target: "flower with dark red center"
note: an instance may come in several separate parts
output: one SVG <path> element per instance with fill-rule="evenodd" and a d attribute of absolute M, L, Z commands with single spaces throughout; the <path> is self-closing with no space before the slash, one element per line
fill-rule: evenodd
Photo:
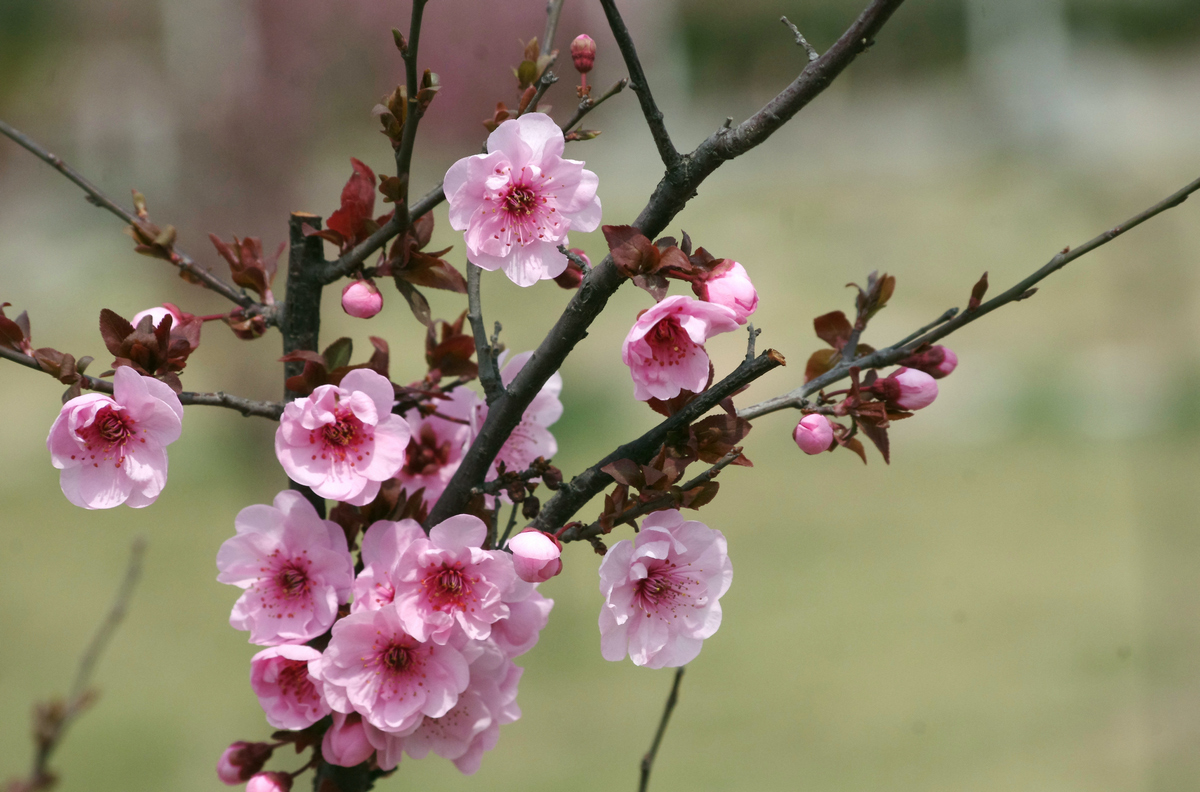
<path fill-rule="evenodd" d="M 425 538 L 425 534 L 417 521 L 406 519 L 397 522 L 384 520 L 373 523 L 365 532 L 361 543 L 361 556 L 364 567 L 355 580 L 353 587 L 354 600 L 350 612 L 380 608 L 391 604 L 395 597 L 395 581 L 401 577 L 402 572 L 399 566 L 403 553 L 412 542 Z"/>
<path fill-rule="evenodd" d="M 531 113 L 503 122 L 488 138 L 488 153 L 460 159 L 448 171 L 444 180 L 451 226 L 464 233 L 469 260 L 487 271 L 501 269 L 518 285 L 525 286 L 560 275 L 567 268 L 567 257 L 557 248 L 568 245 L 568 230 L 593 231 L 600 225 L 601 205 L 596 193 L 599 179 L 579 161 L 563 159 L 564 135 L 558 125 L 544 113 Z"/>
<path fill-rule="evenodd" d="M 622 359 L 629 368 L 635 387 L 635 398 L 641 400 L 674 398 L 684 389 L 695 392 L 701 392 L 707 383 L 709 368 L 709 359 L 703 344 L 714 335 L 738 329 L 735 313 L 727 307 L 681 295 L 669 296 L 639 316 L 622 345 Z"/>
<path fill-rule="evenodd" d="M 223 544 L 217 555 L 218 581 L 246 589 L 233 608 L 230 623 L 235 629 L 250 630 L 250 642 L 269 646 L 307 641 L 325 632 L 336 619 L 339 604 L 349 601 L 353 575 L 353 564 L 342 529 L 335 523 L 321 519 L 305 497 L 292 489 L 277 494 L 273 506 L 255 505 L 242 509 L 235 521 L 237 534 Z"/>
<path fill-rule="evenodd" d="M 422 416 L 420 410 L 414 408 L 404 414 L 412 429 L 412 436 L 405 453 L 405 462 L 397 476 L 410 495 L 423 487 L 425 503 L 431 506 L 436 501 L 459 466 L 472 437 L 471 419 L 475 406 L 479 400 L 475 393 L 463 385 L 451 391 L 449 399 L 431 402 L 435 412 Z"/>
<path fill-rule="evenodd" d="M 47 440 L 53 466 L 61 470 L 60 485 L 67 498 L 75 505 L 90 509 L 111 508 L 123 503 L 137 509 L 154 503 L 166 483 L 168 467 L 166 447 L 180 436 L 183 409 L 177 395 L 165 384 L 156 379 L 140 375 L 130 367 L 120 366 L 114 374 L 114 395 L 89 393 L 67 401 L 51 428 Z"/>
<path fill-rule="evenodd" d="M 428 537 L 415 540 L 406 549 L 398 565 L 401 576 L 395 583 L 394 607 L 400 615 L 407 632 L 418 639 L 446 643 L 457 632 L 472 640 L 489 638 L 492 624 L 509 616 L 509 609 L 502 599 L 516 579 L 510 555 L 501 551 L 488 551 L 481 548 L 488 532 L 484 523 L 472 515 L 457 515 L 433 527 Z"/>
<path fill-rule="evenodd" d="M 262 650 L 251 659 L 250 685 L 258 698 L 269 724 L 277 729 L 300 730 L 308 727 L 329 713 L 330 709 L 309 674 L 309 662 L 320 656 L 320 652 L 312 647 L 299 645 L 283 645 Z"/>
<path fill-rule="evenodd" d="M 405 451 L 410 435 L 410 426 L 401 416 L 391 414 L 395 391 L 388 379 L 369 369 L 356 369 L 346 374 L 339 385 L 321 385 L 308 397 L 295 400 L 285 408 L 275 440 L 277 457 L 291 479 L 312 488 L 319 496 L 362 506 L 375 499 L 384 480 L 394 477 L 405 462 Z"/>
<path fill-rule="evenodd" d="M 383 731 L 394 734 L 408 734 L 417 728 L 425 717 L 440 717 L 454 707 L 469 681 L 467 661 L 453 646 L 421 642 L 405 630 L 395 607 L 385 607 L 351 614 L 334 624 L 330 642 L 321 657 L 310 662 L 310 673 L 322 683 L 325 697 L 335 711 L 347 714 L 358 711 L 366 722 Z"/>
<path fill-rule="evenodd" d="M 563 387 L 561 373 L 555 372 L 547 380 L 524 412 L 520 421 L 505 441 L 490 467 L 488 477 L 496 477 L 499 463 L 503 462 L 508 470 L 515 471 L 526 470 L 539 456 L 549 460 L 557 453 L 557 443 L 549 428 L 563 415 L 563 406 L 559 398 Z M 506 362 L 507 351 L 499 357 L 502 384 L 507 387 L 532 357 L 533 351 L 519 353 Z M 477 398 L 473 422 L 474 431 L 478 431 L 486 419 L 489 411 L 485 402 Z"/>

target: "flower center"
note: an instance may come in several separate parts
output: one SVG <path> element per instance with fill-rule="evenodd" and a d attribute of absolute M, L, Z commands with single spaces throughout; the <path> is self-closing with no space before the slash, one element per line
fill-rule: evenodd
<path fill-rule="evenodd" d="M 313 687 L 308 675 L 308 664 L 301 661 L 290 661 L 280 670 L 278 678 L 278 684 L 282 693 L 297 698 L 307 697 L 314 692 Z"/>
<path fill-rule="evenodd" d="M 438 438 L 431 428 L 426 425 L 422 429 L 419 438 L 414 438 L 405 449 L 406 462 L 405 467 L 406 472 L 411 475 L 420 475 L 434 472 L 448 463 L 450 454 L 450 442 L 438 444 Z"/>
<path fill-rule="evenodd" d="M 279 590 L 285 597 L 293 598 L 308 593 L 310 583 L 307 572 L 295 562 L 289 562 L 276 574 L 275 581 Z"/>
<path fill-rule="evenodd" d="M 673 610 L 683 604 L 687 596 L 686 587 L 687 579 L 678 580 L 675 564 L 669 563 L 648 571 L 647 577 L 636 582 L 633 600 L 635 604 L 648 614 L 652 611 Z"/>
<path fill-rule="evenodd" d="M 406 670 L 412 661 L 411 651 L 408 647 L 397 644 L 392 644 L 382 656 L 382 662 L 385 667 L 392 671 L 398 672 Z"/>
<path fill-rule="evenodd" d="M 110 410 L 100 415 L 96 421 L 98 434 L 110 443 L 119 443 L 124 441 L 131 435 L 131 431 L 122 418 Z"/>
<path fill-rule="evenodd" d="M 659 321 L 646 336 L 647 340 L 652 350 L 653 359 L 661 366 L 670 366 L 677 365 L 687 356 L 692 344 L 675 317 L 669 316 Z"/>
<path fill-rule="evenodd" d="M 351 468 L 355 467 L 357 462 L 370 455 L 369 451 L 363 450 L 361 446 L 372 441 L 373 437 L 368 428 L 348 408 L 338 408 L 335 414 L 335 421 L 310 431 L 310 444 L 320 447 L 312 449 L 314 461 L 319 453 L 321 459 L 331 459 L 335 462 L 349 462 Z"/>
<path fill-rule="evenodd" d="M 430 572 L 422 582 L 434 611 L 451 610 L 462 610 L 466 608 L 466 600 L 472 599 L 472 584 L 477 581 L 464 572 L 458 564 L 453 565 L 445 565 Z"/>
<path fill-rule="evenodd" d="M 533 190 L 523 185 L 515 185 L 504 198 L 504 208 L 508 213 L 522 216 L 531 214 L 537 205 L 537 197 Z"/>
<path fill-rule="evenodd" d="M 352 416 L 339 417 L 337 423 L 326 425 L 322 430 L 323 437 L 328 444 L 335 446 L 343 447 L 352 443 L 358 430 L 349 419 Z"/>

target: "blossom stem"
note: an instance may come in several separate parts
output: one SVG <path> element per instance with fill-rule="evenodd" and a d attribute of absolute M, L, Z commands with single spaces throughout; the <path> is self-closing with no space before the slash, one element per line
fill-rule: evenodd
<path fill-rule="evenodd" d="M 686 666 L 681 666 L 676 669 L 670 693 L 667 699 L 662 716 L 649 751 L 642 758 L 640 766 L 640 773 L 639 792 L 647 792 L 650 773 L 666 730 L 671 715 L 677 703 L 680 685 Z"/>
<path fill-rule="evenodd" d="M 481 269 L 473 263 L 467 262 L 467 289 L 469 308 L 468 317 L 472 330 L 479 369 L 479 380 L 484 389 L 487 404 L 491 405 L 504 394 L 505 390 L 501 380 L 495 350 L 488 342 L 484 320 L 482 314 L 480 289 L 481 283 Z"/>

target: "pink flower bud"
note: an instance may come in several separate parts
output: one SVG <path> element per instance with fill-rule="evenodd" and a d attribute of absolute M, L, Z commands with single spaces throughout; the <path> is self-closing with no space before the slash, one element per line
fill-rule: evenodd
<path fill-rule="evenodd" d="M 581 34 L 572 41 L 570 50 L 574 66 L 578 72 L 585 74 L 592 70 L 596 52 L 596 44 L 592 38 L 585 34 Z"/>
<path fill-rule="evenodd" d="M 559 275 L 554 278 L 556 284 L 565 289 L 577 289 L 581 285 L 584 274 L 583 270 L 575 261 L 568 259 L 567 268 Z M 571 248 L 570 252 L 580 257 L 590 267 L 590 260 L 582 250 L 575 248 Z"/>
<path fill-rule="evenodd" d="M 173 305 L 165 304 L 161 306 L 156 306 L 139 312 L 134 315 L 130 321 L 131 325 L 136 328 L 144 317 L 150 316 L 154 327 L 157 327 L 165 316 L 169 315 L 173 318 L 172 328 L 177 329 L 184 321 L 184 317 L 177 307 Z"/>
<path fill-rule="evenodd" d="M 535 583 L 544 582 L 557 575 L 562 570 L 561 553 L 561 544 L 556 537 L 533 528 L 528 528 L 509 539 L 508 546 L 513 554 L 513 562 L 517 576 L 525 581 Z"/>
<path fill-rule="evenodd" d="M 744 268 L 739 262 L 733 262 L 730 268 L 695 285 L 694 290 L 703 300 L 729 308 L 733 311 L 739 324 L 745 324 L 750 316 L 756 309 L 758 301 L 757 293 Z"/>
<path fill-rule="evenodd" d="M 828 450 L 833 439 L 833 430 L 829 420 L 822 414 L 810 414 L 803 417 L 797 425 L 793 434 L 794 441 L 805 454 L 814 455 Z"/>
<path fill-rule="evenodd" d="M 325 732 L 321 749 L 323 758 L 331 764 L 346 767 L 352 767 L 368 760 L 375 750 L 367 738 L 360 714 L 354 713 L 347 715 L 335 712 L 333 716 L 333 725 Z"/>
<path fill-rule="evenodd" d="M 940 345 L 936 345 L 901 361 L 900 365 L 920 370 L 937 379 L 947 376 L 954 371 L 958 363 L 957 355 L 947 347 Z"/>
<path fill-rule="evenodd" d="M 382 310 L 383 300 L 382 295 L 371 279 L 354 280 L 345 286 L 342 293 L 342 306 L 345 312 L 354 318 L 371 318 Z"/>
<path fill-rule="evenodd" d="M 292 786 L 292 779 L 289 774 L 276 772 L 268 772 L 254 775 L 246 785 L 246 792 L 289 792 Z"/>
<path fill-rule="evenodd" d="M 931 404 L 938 396 L 938 387 L 933 377 L 926 373 L 913 368 L 902 367 L 885 378 L 877 380 L 864 390 L 873 393 L 886 402 L 905 410 L 919 410 Z"/>
<path fill-rule="evenodd" d="M 244 783 L 256 773 L 260 771 L 273 752 L 273 747 L 266 743 L 250 743 L 239 741 L 230 745 L 222 754 L 217 765 L 217 773 L 220 780 L 227 785 L 236 785 Z"/>

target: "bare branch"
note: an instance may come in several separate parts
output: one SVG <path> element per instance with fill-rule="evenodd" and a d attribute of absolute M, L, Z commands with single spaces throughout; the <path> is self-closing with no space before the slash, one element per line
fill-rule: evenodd
<path fill-rule="evenodd" d="M 650 749 L 640 762 L 640 771 L 639 792 L 644 792 L 648 789 L 649 777 L 659 748 L 667 727 L 671 715 L 677 703 L 680 684 L 685 671 L 686 666 L 681 666 L 676 669 L 671 690 L 667 699 L 661 719 Z"/>
<path fill-rule="evenodd" d="M 544 57 L 550 54 L 553 48 L 553 41 L 555 37 L 564 0 L 547 0 L 547 20 L 543 36 L 540 45 L 540 55 Z"/>
<path fill-rule="evenodd" d="M 1036 284 L 1076 259 L 1104 245 L 1133 228 L 1167 210 L 1180 205 L 1193 193 L 1200 190 L 1199 178 L 1166 198 L 1126 221 L 1102 233 L 1075 249 L 1066 249 L 1052 257 L 1048 263 L 1006 291 L 974 309 L 959 313 L 957 308 L 949 309 L 936 320 L 892 345 L 856 359 L 845 361 L 833 369 L 797 389 L 738 411 L 739 417 L 750 419 L 775 411 L 789 408 L 800 409 L 809 407 L 806 396 L 848 376 L 852 366 L 861 369 L 878 368 L 894 364 L 906 357 L 923 344 L 932 344 L 981 317 L 1005 305 L 1027 298 Z"/>
<path fill-rule="evenodd" d="M 0 120 L 0 132 L 57 170 L 85 192 L 90 203 L 106 210 L 133 226 L 142 226 L 142 220 L 118 204 L 58 156 L 50 152 L 26 135 Z M 182 271 L 196 278 L 206 287 L 244 308 L 258 307 L 265 316 L 271 313 L 249 295 L 198 265 L 191 257 L 172 247 L 174 255 L 172 262 Z"/>
<path fill-rule="evenodd" d="M 594 99 L 590 96 L 583 97 L 574 116 L 561 127 L 565 133 L 573 129 L 590 112 L 601 104 L 622 91 L 629 85 L 629 78 L 622 78 L 598 97 Z"/>
<path fill-rule="evenodd" d="M 813 46 L 806 40 L 796 25 L 791 22 L 786 16 L 781 16 L 780 21 L 791 30 L 795 37 L 797 45 L 801 46 L 806 50 L 809 62 L 817 60 L 820 56 Z"/>
<path fill-rule="evenodd" d="M 662 160 L 668 170 L 675 168 L 680 164 L 682 157 L 672 143 L 664 122 L 664 117 L 654 100 L 633 41 L 615 4 L 615 0 L 601 0 L 601 4 L 626 65 L 631 81 L 631 86 L 638 96 L 642 111 Z"/>
<path fill-rule="evenodd" d="M 517 115 L 518 118 L 530 112 L 535 112 L 538 104 L 550 86 L 554 85 L 558 80 L 557 75 L 547 67 L 538 81 L 534 95 L 526 106 Z"/>
<path fill-rule="evenodd" d="M 479 369 L 479 378 L 485 392 L 486 402 L 490 405 L 504 394 L 504 387 L 501 380 L 494 347 L 488 343 L 484 320 L 482 315 L 480 291 L 481 268 L 468 261 L 467 268 L 468 319 L 472 329 Z"/>

